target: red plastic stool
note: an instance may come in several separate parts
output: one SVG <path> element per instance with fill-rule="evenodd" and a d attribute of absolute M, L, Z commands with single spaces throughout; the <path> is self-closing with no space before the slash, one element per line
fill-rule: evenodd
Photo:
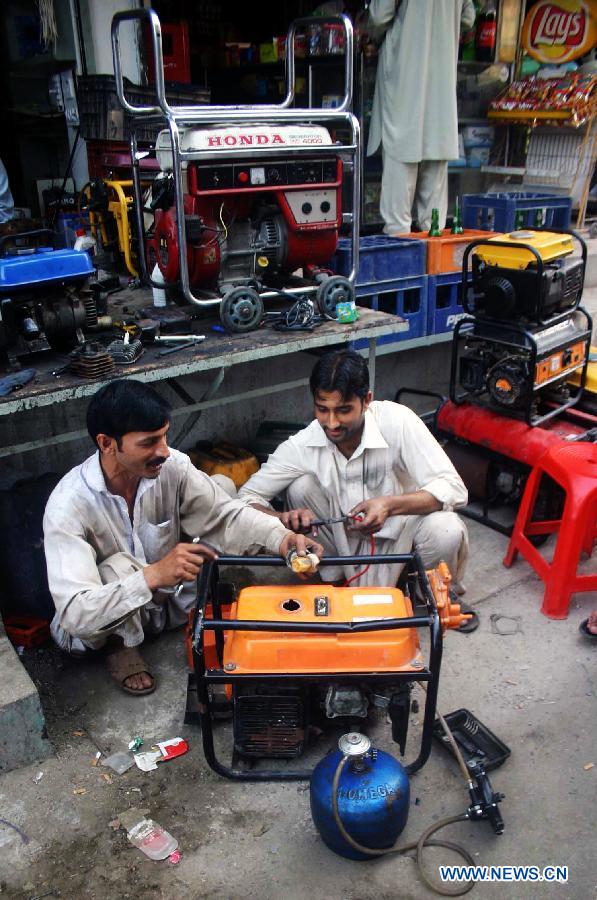
<path fill-rule="evenodd" d="M 597 590 L 597 574 L 578 575 L 576 571 L 582 549 L 591 554 L 596 533 L 597 511 L 597 444 L 579 442 L 551 448 L 543 455 L 532 470 L 527 482 L 503 564 L 510 568 L 519 551 L 545 583 L 545 591 L 541 612 L 550 618 L 563 619 L 567 617 L 571 597 L 575 592 Z M 542 475 L 549 475 L 566 493 L 562 519 L 536 522 L 531 520 Z M 558 532 L 553 560 L 550 564 L 529 540 L 529 536 L 554 533 Z"/>

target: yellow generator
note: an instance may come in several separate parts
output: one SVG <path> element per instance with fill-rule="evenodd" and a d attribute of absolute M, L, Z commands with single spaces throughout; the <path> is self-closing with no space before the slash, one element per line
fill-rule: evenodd
<path fill-rule="evenodd" d="M 506 235 L 473 242 L 466 247 L 463 259 L 462 299 L 465 316 L 456 325 L 453 342 L 450 395 L 454 403 L 467 402 L 491 408 L 501 413 L 523 419 L 530 424 L 538 424 L 577 402 L 585 379 L 592 322 L 587 312 L 579 306 L 582 295 L 587 252 L 585 242 L 574 232 L 516 231 Z M 568 381 L 574 373 L 578 373 L 579 387 L 571 390 Z M 575 239 L 582 252 L 575 255 Z"/>
<path fill-rule="evenodd" d="M 134 232 L 131 228 L 132 209 L 134 201 L 132 180 L 106 180 L 97 178 L 91 181 L 82 191 L 84 198 L 80 208 L 89 211 L 90 224 L 98 246 L 119 256 L 122 260 L 128 272 L 135 278 L 139 276 L 137 258 L 138 249 Z M 142 182 L 143 190 L 149 188 L 152 182 Z"/>

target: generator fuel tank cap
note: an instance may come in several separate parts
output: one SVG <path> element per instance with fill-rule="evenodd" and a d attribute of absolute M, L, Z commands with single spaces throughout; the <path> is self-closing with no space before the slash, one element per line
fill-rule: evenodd
<path fill-rule="evenodd" d="M 519 231 L 514 231 L 509 234 L 509 237 L 515 240 L 527 241 L 535 237 L 535 233 L 528 230 L 517 230 Z"/>

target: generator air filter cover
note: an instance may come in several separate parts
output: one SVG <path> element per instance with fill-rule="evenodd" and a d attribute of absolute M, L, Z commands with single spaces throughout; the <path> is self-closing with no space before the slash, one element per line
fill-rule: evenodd
<path fill-rule="evenodd" d="M 473 279 L 474 309 L 467 309 L 477 317 L 533 323 L 542 323 L 576 308 L 580 301 L 584 279 L 584 259 L 570 256 L 574 250 L 572 235 L 549 232 L 517 231 L 510 234 L 489 239 L 473 249 Z M 540 267 L 536 257 L 529 247 L 536 251 L 541 261 Z"/>
<path fill-rule="evenodd" d="M 536 262 L 534 255 L 520 244 L 526 244 L 532 246 L 539 254 L 544 264 L 571 254 L 574 249 L 572 235 L 552 232 L 521 230 L 488 239 L 487 243 L 479 246 L 474 252 L 479 259 L 490 266 L 498 266 L 509 269 L 523 269 Z M 490 246 L 495 242 L 499 242 L 499 246 Z M 506 243 L 510 246 L 500 246 Z"/>
<path fill-rule="evenodd" d="M 419 644 L 415 628 L 351 633 L 250 632 L 233 631 L 227 636 L 224 653 L 224 666 L 237 674 L 277 674 L 358 672 L 410 670 L 419 650 Z M 320 585 L 277 585 L 248 587 L 242 590 L 231 612 L 231 618 L 243 620 L 317 623 L 360 622 L 412 616 L 411 602 L 400 590 L 376 587 L 356 588 L 342 588 Z M 323 594 L 328 600 L 326 617 L 321 615 Z"/>

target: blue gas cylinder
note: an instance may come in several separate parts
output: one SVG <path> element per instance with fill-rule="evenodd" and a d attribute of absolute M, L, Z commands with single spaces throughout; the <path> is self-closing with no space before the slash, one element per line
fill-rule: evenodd
<path fill-rule="evenodd" d="M 409 809 L 409 781 L 405 768 L 391 755 L 380 750 L 371 750 L 369 739 L 359 733 L 351 733 L 340 738 L 339 749 L 329 754 L 320 761 L 312 773 L 310 785 L 310 801 L 313 820 L 323 840 L 330 849 L 347 858 L 362 860 L 376 858 L 356 850 L 344 839 L 335 821 L 332 804 L 332 783 L 337 768 L 344 755 L 349 757 L 343 768 L 338 785 L 338 810 L 343 827 L 355 841 L 366 847 L 380 849 L 391 848 L 406 825 Z"/>

